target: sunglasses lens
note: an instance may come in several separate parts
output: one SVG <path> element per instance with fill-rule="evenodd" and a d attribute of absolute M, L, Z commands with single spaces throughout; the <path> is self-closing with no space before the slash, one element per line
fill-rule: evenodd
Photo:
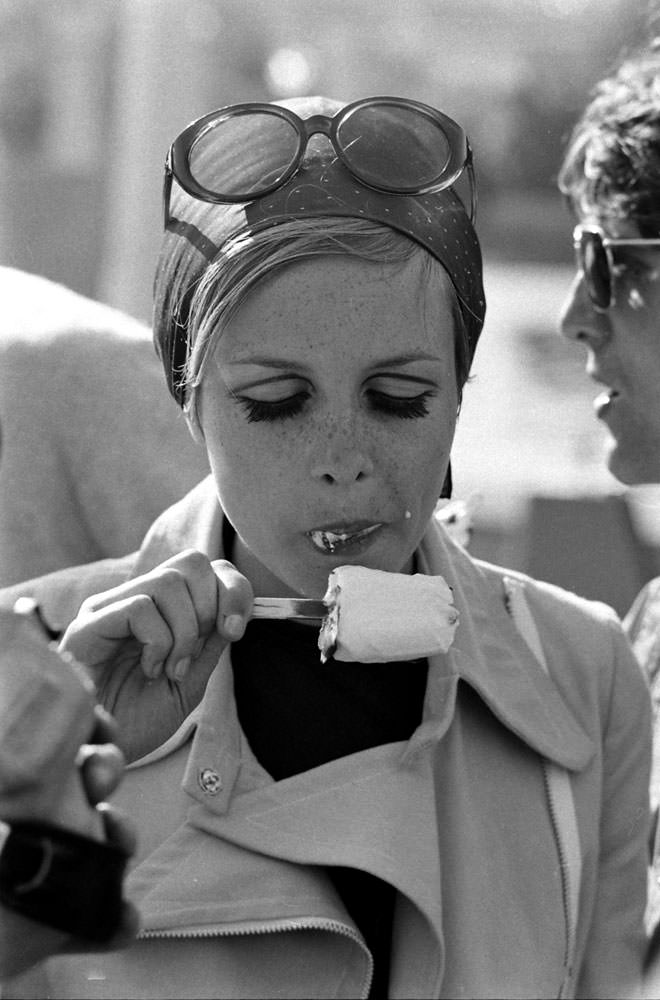
<path fill-rule="evenodd" d="M 611 292 L 611 278 L 608 258 L 600 236 L 596 233 L 583 231 L 580 236 L 578 246 L 578 263 L 584 274 L 588 292 L 593 304 L 601 309 L 606 309 L 610 306 Z"/>
<path fill-rule="evenodd" d="M 452 152 L 449 140 L 439 123 L 417 110 L 385 103 L 360 106 L 342 120 L 337 130 L 337 142 L 347 165 L 368 184 L 381 189 L 402 192 L 424 189 L 438 182 L 449 163 Z"/>
<path fill-rule="evenodd" d="M 287 119 L 276 114 L 251 112 L 247 114 L 234 114 L 209 125 L 196 139 L 189 152 L 189 169 L 196 182 L 206 189 L 231 198 L 243 197 L 247 200 L 277 186 L 295 161 L 300 141 L 297 131 Z"/>

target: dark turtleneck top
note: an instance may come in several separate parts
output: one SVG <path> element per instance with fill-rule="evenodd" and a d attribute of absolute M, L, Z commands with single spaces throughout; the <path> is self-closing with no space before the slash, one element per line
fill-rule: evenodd
<path fill-rule="evenodd" d="M 232 647 L 233 676 L 239 722 L 257 759 L 276 782 L 338 758 L 382 744 L 407 740 L 421 721 L 428 666 L 426 659 L 404 662 L 366 664 L 331 661 L 321 664 L 317 642 L 319 629 L 293 621 L 252 620 L 248 625 L 244 637 Z M 361 932 L 374 958 L 374 975 L 369 997 L 379 999 L 387 996 L 395 889 L 370 873 L 350 868 L 333 868 L 328 871 L 347 910 Z M 233 539 L 230 527 L 225 530 L 225 552 L 231 553 Z"/>

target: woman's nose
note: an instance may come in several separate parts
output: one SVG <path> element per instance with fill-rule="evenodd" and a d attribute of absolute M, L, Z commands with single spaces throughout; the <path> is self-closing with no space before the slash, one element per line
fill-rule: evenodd
<path fill-rule="evenodd" d="M 352 422 L 347 420 L 341 420 L 327 426 L 324 430 L 322 439 L 315 444 L 311 468 L 312 476 L 330 485 L 338 485 L 349 486 L 367 479 L 373 474 L 374 465 Z"/>
<path fill-rule="evenodd" d="M 594 307 L 588 295 L 582 274 L 577 273 L 570 288 L 560 314 L 559 326 L 561 335 L 570 340 L 584 342 L 588 347 L 596 348 L 603 344 L 608 334 L 609 327 L 606 313 L 598 312 Z"/>

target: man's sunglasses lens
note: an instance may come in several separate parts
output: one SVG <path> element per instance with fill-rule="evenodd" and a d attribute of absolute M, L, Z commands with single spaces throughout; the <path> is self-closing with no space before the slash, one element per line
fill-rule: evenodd
<path fill-rule="evenodd" d="M 608 258 L 600 236 L 595 233 L 583 232 L 580 237 L 579 251 L 580 259 L 580 265 L 584 273 L 588 291 L 592 301 L 598 308 L 605 309 L 609 308 L 611 297 L 611 278 Z"/>
<path fill-rule="evenodd" d="M 231 197 L 256 196 L 278 185 L 296 161 L 300 143 L 299 135 L 291 123 L 280 115 L 261 112 L 232 115 L 208 126 L 195 140 L 189 154 L 189 169 L 197 183 L 208 190 Z M 236 155 L 238 149 L 242 151 L 239 160 Z"/>
<path fill-rule="evenodd" d="M 418 191 L 432 185 L 446 168 L 451 156 L 449 141 L 441 127 L 429 117 L 416 110 L 384 103 L 358 107 L 341 121 L 337 130 L 337 142 L 347 165 L 365 182 L 377 188 L 395 191 Z"/>

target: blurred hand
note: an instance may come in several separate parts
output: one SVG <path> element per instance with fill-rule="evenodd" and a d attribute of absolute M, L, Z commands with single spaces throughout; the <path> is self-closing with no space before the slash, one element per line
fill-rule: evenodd
<path fill-rule="evenodd" d="M 137 846 L 134 828 L 128 818 L 106 800 L 118 786 L 123 775 L 124 765 L 123 754 L 116 744 L 117 728 L 115 721 L 100 705 L 95 705 L 95 726 L 88 743 L 81 746 L 77 756 L 77 761 L 84 791 L 90 806 L 94 808 L 101 821 L 104 840 L 118 847 L 128 855 L 134 855 Z M 69 938 L 62 948 L 65 952 L 74 953 L 104 950 L 118 950 L 130 944 L 139 930 L 139 914 L 134 905 L 125 900 L 123 904 L 122 919 L 116 933 L 111 940 L 102 945 Z"/>
<path fill-rule="evenodd" d="M 118 723 L 118 742 L 130 762 L 163 743 L 201 700 L 209 677 L 228 643 L 240 639 L 251 613 L 253 595 L 250 583 L 231 563 L 221 560 L 213 562 L 196 550 L 185 550 L 148 573 L 86 600 L 60 642 L 60 650 L 85 664 L 95 682 L 99 699 Z"/>
<path fill-rule="evenodd" d="M 104 839 L 118 847 L 128 855 L 134 855 L 136 848 L 136 838 L 133 826 L 123 813 L 105 800 L 113 793 L 122 779 L 124 767 L 124 757 L 117 745 L 117 726 L 115 720 L 99 705 L 95 705 L 95 725 L 90 737 L 90 742 L 81 746 L 77 756 L 77 761 L 85 794 L 90 805 L 100 817 Z M 134 905 L 125 900 L 123 908 L 122 920 L 116 935 L 103 946 L 103 950 L 115 950 L 126 946 L 136 935 L 139 928 L 139 915 Z M 99 944 L 92 945 L 71 939 L 66 950 L 75 951 L 99 950 Z"/>
<path fill-rule="evenodd" d="M 62 657 L 45 638 L 38 623 L 26 616 L 0 610 L 0 819 L 44 821 L 102 841 L 110 841 L 130 855 L 135 851 L 135 838 L 130 822 L 104 801 L 120 783 L 124 758 L 115 743 L 116 726 L 106 711 L 95 703 L 94 686 L 82 667 L 67 657 Z M 49 955 L 65 951 L 90 950 L 88 944 L 6 909 L 0 920 L 0 976 L 14 976 Z M 104 947 L 110 950 L 123 947 L 135 937 L 139 922 L 136 909 L 126 901 L 117 935 Z"/>
<path fill-rule="evenodd" d="M 85 835 L 103 839 L 103 826 L 100 816 L 90 806 L 76 761 L 81 746 L 89 742 L 98 725 L 93 684 L 80 666 L 60 656 L 52 644 L 48 644 L 38 624 L 26 616 L 0 611 L 0 818 L 9 822 L 13 819 L 44 820 L 67 827 Z"/>

